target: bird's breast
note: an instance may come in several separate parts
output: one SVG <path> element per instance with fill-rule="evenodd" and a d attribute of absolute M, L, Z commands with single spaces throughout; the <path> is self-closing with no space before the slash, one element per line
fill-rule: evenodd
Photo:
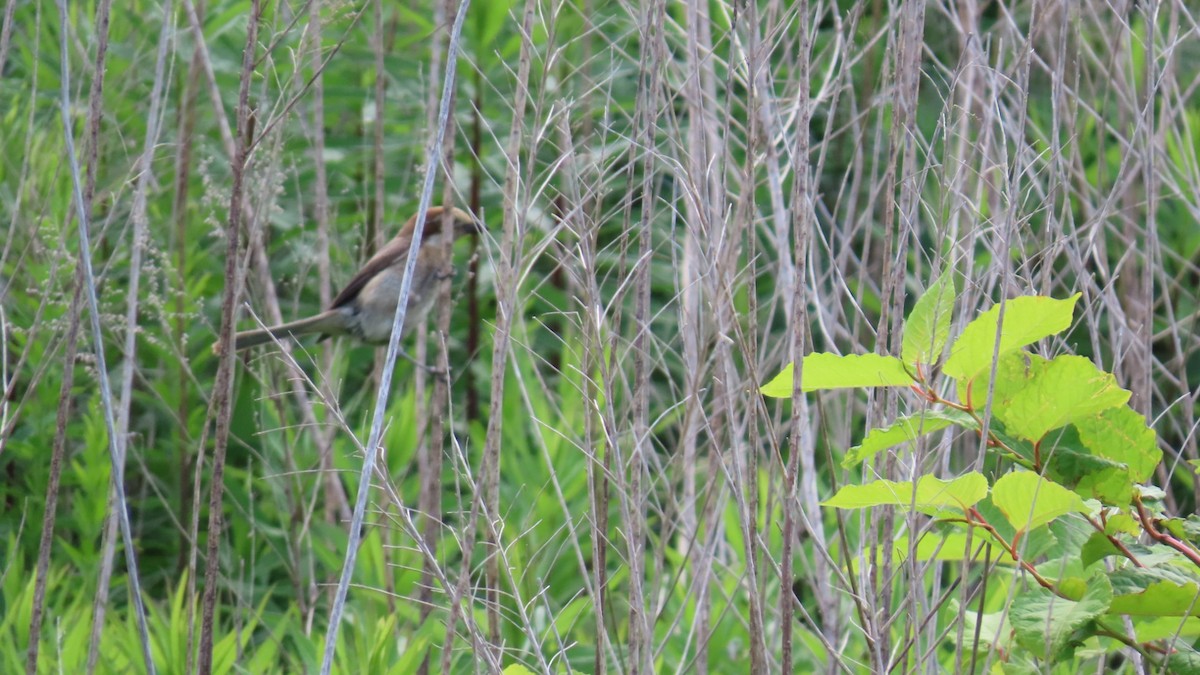
<path fill-rule="evenodd" d="M 362 340 L 373 343 L 386 343 L 390 336 L 403 279 L 404 260 L 387 268 L 368 282 L 357 297 L 355 304 L 356 331 Z M 408 306 L 401 336 L 407 335 L 421 321 L 432 305 L 437 272 L 428 265 L 422 265 L 423 260 L 418 259 L 410 289 Z"/>

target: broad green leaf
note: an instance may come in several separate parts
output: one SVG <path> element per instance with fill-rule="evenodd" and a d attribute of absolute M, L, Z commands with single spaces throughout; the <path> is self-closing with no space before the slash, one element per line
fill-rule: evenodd
<path fill-rule="evenodd" d="M 903 535 L 895 539 L 891 544 L 893 562 L 905 562 L 914 553 L 917 560 L 924 561 L 934 560 L 945 561 L 955 561 L 970 560 L 982 564 L 985 559 L 992 563 L 1013 566 L 1017 562 L 1000 543 L 984 530 L 976 528 L 969 536 L 964 528 L 958 528 L 939 534 L 929 533 L 920 537 L 914 551 L 910 545 L 909 537 Z M 985 550 L 990 544 L 991 548 L 990 554 Z"/>
<path fill-rule="evenodd" d="M 987 495 L 987 479 L 980 473 L 972 472 L 946 482 L 931 475 L 922 476 L 917 482 L 915 490 L 911 481 L 896 481 L 880 480 L 862 485 L 846 485 L 823 505 L 844 509 L 853 509 L 887 505 L 934 513 L 946 510 L 963 510 L 974 505 Z"/>
<path fill-rule="evenodd" d="M 943 508 L 960 509 L 969 508 L 987 496 L 988 487 L 986 478 L 978 472 L 971 472 L 947 481 L 928 475 L 918 478 L 916 490 L 916 509 L 924 511 Z"/>
<path fill-rule="evenodd" d="M 1043 465 L 1045 477 L 1074 491 L 1085 499 L 1095 499 L 1110 505 L 1128 505 L 1132 497 L 1134 485 L 1130 472 L 1125 464 L 1095 454 L 1080 439 L 1075 425 L 1069 425 L 1047 435 L 1039 444 L 1039 451 L 1035 455 L 1032 443 L 998 430 L 996 436 L 1032 465 L 1035 461 Z"/>
<path fill-rule="evenodd" d="M 1025 460 L 1024 466 L 1032 466 L 1035 458 L 1034 445 L 1020 438 L 1007 434 L 1002 423 L 997 420 L 993 422 L 989 433 L 997 440 L 1019 457 Z"/>
<path fill-rule="evenodd" d="M 1028 385 L 1031 379 L 1036 377 L 1048 367 L 1049 361 L 1041 356 L 1021 350 L 1013 350 L 999 357 L 996 366 L 994 384 L 992 382 L 990 368 L 983 371 L 973 381 L 970 387 L 958 393 L 975 408 L 980 409 L 984 407 L 986 399 L 990 394 L 994 409 L 998 412 L 1006 409 L 1014 396 Z"/>
<path fill-rule="evenodd" d="M 1200 541 L 1200 515 L 1193 513 L 1184 518 L 1170 518 L 1163 521 L 1163 525 L 1171 534 L 1180 539 L 1183 539 L 1195 544 Z"/>
<path fill-rule="evenodd" d="M 917 415 L 901 417 L 888 427 L 869 431 L 861 444 L 853 447 L 848 451 L 842 463 L 843 467 L 850 468 L 872 457 L 879 452 L 915 439 L 921 436 L 934 433 L 953 425 L 975 429 L 979 428 L 975 419 L 965 412 L 951 409 L 946 409 Z"/>
<path fill-rule="evenodd" d="M 1174 675 L 1200 675 L 1200 653 L 1183 641 L 1173 641 L 1173 649 L 1167 657 L 1167 661 L 1163 672 L 1168 672 Z"/>
<path fill-rule="evenodd" d="M 1085 568 L 1095 562 L 1109 556 L 1115 555 L 1119 555 L 1120 551 L 1109 537 L 1099 532 L 1094 532 L 1088 539 L 1081 548 L 1081 563 Z"/>
<path fill-rule="evenodd" d="M 1035 655 L 1044 655 L 1052 659 L 1069 658 L 1078 642 L 1087 634 L 1084 630 L 1087 624 L 1105 613 L 1113 600 L 1113 589 L 1103 572 L 1088 578 L 1086 591 L 1078 601 L 1069 600 L 1059 597 L 1040 587 L 1015 597 L 1010 609 L 1009 622 L 1015 632 L 1018 643 Z"/>
<path fill-rule="evenodd" d="M 1113 600 L 1111 609 L 1112 613 L 1146 616 L 1187 616 L 1200 617 L 1200 586 L 1193 582 L 1178 584 L 1171 581 L 1163 580 L 1149 583 L 1144 590 L 1138 593 L 1118 595 Z"/>
<path fill-rule="evenodd" d="M 1069 513 L 1084 512 L 1088 510 L 1080 496 L 1058 484 L 1048 480 L 1033 472 L 1017 470 L 1009 473 L 998 479 L 992 489 L 992 501 L 1018 532 L 1026 532 L 1046 524 L 1059 517 Z"/>
<path fill-rule="evenodd" d="M 1138 496 L 1149 509 L 1153 512 L 1162 513 L 1162 505 L 1157 503 L 1165 500 L 1166 494 L 1163 489 L 1155 485 L 1137 485 L 1136 489 Z M 1156 502 L 1154 505 L 1148 502 Z"/>
<path fill-rule="evenodd" d="M 1019 649 L 1014 649 L 1010 647 L 1007 651 L 1007 659 L 1002 661 L 998 659 L 994 660 L 988 675 L 1044 675 L 1045 666 L 1040 661 L 1024 651 Z M 1011 643 L 1011 636 L 1009 642 Z"/>
<path fill-rule="evenodd" d="M 1200 636 L 1200 619 L 1193 617 L 1182 618 L 1176 617 L 1160 617 L 1152 619 L 1134 619 L 1133 624 L 1137 642 L 1148 642 L 1173 638 L 1177 635 L 1193 639 Z"/>
<path fill-rule="evenodd" d="M 1110 575 L 1115 596 L 1112 611 L 1116 613 L 1147 616 L 1200 616 L 1200 576 L 1191 572 L 1191 565 L 1176 565 L 1175 561 L 1182 561 L 1182 557 L 1173 552 L 1169 558 L 1156 564 L 1151 555 L 1140 555 L 1140 559 L 1146 567 L 1125 567 L 1117 570 Z"/>
<path fill-rule="evenodd" d="M 1097 499 L 1107 504 L 1121 506 L 1128 505 L 1139 482 L 1149 479 L 1159 462 L 1161 454 L 1156 445 L 1154 432 L 1148 428 L 1139 414 L 1125 406 L 1116 406 L 1098 414 L 1082 417 L 1042 441 L 1041 457 L 1047 467 L 1046 476 L 1074 490 L 1083 497 Z"/>
<path fill-rule="evenodd" d="M 1118 513 L 1110 516 L 1105 524 L 1105 534 L 1118 534 L 1123 533 L 1133 537 L 1139 536 L 1142 531 L 1140 523 L 1131 515 L 1124 513 Z"/>
<path fill-rule="evenodd" d="M 901 357 L 906 364 L 933 364 L 938 360 L 948 339 L 952 313 L 956 297 L 953 270 L 948 268 L 926 291 L 916 302 L 905 323 Z"/>
<path fill-rule="evenodd" d="M 914 380 L 905 370 L 902 362 L 894 357 L 874 354 L 850 355 L 840 355 L 829 353 L 813 353 L 803 357 L 802 390 L 806 392 L 831 389 L 897 386 L 910 386 Z M 778 375 L 760 389 L 763 395 L 780 398 L 791 398 L 793 388 L 794 364 L 788 364 Z"/>
<path fill-rule="evenodd" d="M 1149 550 L 1169 551 L 1165 558 L 1162 554 L 1147 553 L 1140 557 L 1145 567 L 1126 567 L 1115 571 L 1110 575 L 1116 596 L 1142 591 L 1152 583 L 1165 580 L 1180 585 L 1191 583 L 1200 585 L 1200 573 L 1174 549 L 1169 547 L 1157 546 Z"/>
<path fill-rule="evenodd" d="M 1113 375 L 1100 370 L 1085 357 L 1065 355 L 1057 357 L 1035 371 L 1025 385 L 1017 391 L 1004 403 L 996 402 L 996 414 L 1004 423 L 1008 432 L 1031 441 L 1039 441 L 1049 432 L 1082 417 L 1093 415 L 1128 402 L 1131 393 L 1118 386 Z"/>
<path fill-rule="evenodd" d="M 1028 296 L 1015 298 L 1005 303 L 1005 315 L 999 342 L 999 351 L 1001 355 L 1062 331 L 1070 325 L 1074 306 L 1080 295 L 1078 293 L 1064 301 L 1042 296 Z M 990 366 L 996 349 L 996 337 L 1000 306 L 997 305 L 984 312 L 965 327 L 962 333 L 955 341 L 943 370 L 945 374 L 961 381 L 973 379 Z M 969 382 L 961 382 L 960 387 L 965 390 Z"/>
<path fill-rule="evenodd" d="M 999 538 L 980 528 L 969 531 L 961 523 L 949 522 L 940 527 L 920 536 L 915 548 L 911 546 L 909 536 L 901 534 L 890 542 L 865 550 L 862 555 L 850 561 L 851 570 L 856 571 L 875 564 L 881 555 L 890 557 L 894 563 L 906 562 L 912 555 L 922 562 L 933 560 L 956 562 L 967 560 L 980 564 L 988 563 L 1016 567 L 1016 561 L 1000 542 Z M 1059 549 L 1058 541 L 1047 527 L 1029 534 L 1028 538 L 1022 539 L 1022 555 L 1034 558 L 1050 551 Z M 952 515 L 948 509 L 942 509 L 940 514 L 948 516 Z"/>
<path fill-rule="evenodd" d="M 533 671 L 522 665 L 518 664 L 512 664 L 502 671 L 503 675 L 533 675 Z"/>
<path fill-rule="evenodd" d="M 1155 432 L 1147 426 L 1144 418 L 1137 412 L 1125 406 L 1111 408 L 1095 415 L 1086 416 L 1074 421 L 1082 442 L 1096 455 L 1128 466 L 1133 482 L 1140 483 L 1149 479 L 1163 457 L 1157 446 Z"/>
<path fill-rule="evenodd" d="M 1123 468 L 1105 468 L 1084 476 L 1079 481 L 1073 488 L 1081 497 L 1096 499 L 1106 504 L 1120 506 L 1128 505 L 1132 500 L 1133 488 L 1134 484 L 1128 470 Z"/>
<path fill-rule="evenodd" d="M 1114 469 L 1125 473 L 1125 481 L 1129 483 L 1127 468 L 1124 464 L 1096 455 L 1080 440 L 1076 427 L 1072 425 L 1068 425 L 1046 436 L 1040 443 L 1039 450 L 1040 458 L 1047 468 L 1045 475 L 1052 480 L 1070 488 L 1075 488 L 1080 482 L 1107 470 Z M 1131 489 L 1126 487 L 1127 492 Z"/>
<path fill-rule="evenodd" d="M 1023 534 L 1019 539 L 1020 553 L 1028 559 L 1035 559 L 1045 554 L 1050 555 L 1053 551 L 1062 551 L 1062 544 L 1059 539 L 1049 527 L 1044 527 Z M 998 538 L 1006 542 L 1012 542 L 1017 536 L 1017 531 L 1009 522 L 1003 512 L 995 505 L 994 500 L 990 495 L 976 504 L 973 509 L 996 530 Z"/>

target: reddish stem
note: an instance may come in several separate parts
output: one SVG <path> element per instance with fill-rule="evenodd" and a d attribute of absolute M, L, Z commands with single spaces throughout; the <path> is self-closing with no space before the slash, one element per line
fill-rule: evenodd
<path fill-rule="evenodd" d="M 1085 519 L 1100 533 L 1101 533 L 1126 557 L 1136 566 L 1140 568 L 1145 567 L 1123 543 L 1113 535 L 1106 533 L 1104 523 L 1099 522 L 1089 517 Z"/>
<path fill-rule="evenodd" d="M 1147 512 L 1139 496 L 1135 495 L 1134 501 L 1139 519 L 1147 533 L 1154 539 L 1176 550 L 1185 556 L 1196 566 L 1200 568 L 1200 552 L 1190 546 L 1184 542 L 1158 529 L 1154 522 L 1154 518 Z"/>
<path fill-rule="evenodd" d="M 1019 532 L 1011 543 L 1005 541 L 996 530 L 974 507 L 968 510 L 968 521 L 990 533 L 992 536 L 1013 559 L 1019 565 L 1034 578 L 1036 582 L 1044 588 L 1065 599 L 1070 599 L 1061 593 L 1052 582 L 1040 575 L 1032 564 L 1021 558 L 1016 548 L 1019 538 Z"/>

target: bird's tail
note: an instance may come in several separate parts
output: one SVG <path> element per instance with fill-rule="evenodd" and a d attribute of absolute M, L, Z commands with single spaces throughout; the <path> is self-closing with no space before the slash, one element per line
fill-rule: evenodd
<path fill-rule="evenodd" d="M 267 328 L 238 332 L 234 339 L 234 350 L 238 351 L 273 341 L 277 339 L 281 340 L 306 334 L 313 333 L 340 334 L 345 331 L 344 318 L 335 310 L 329 310 L 311 317 Z"/>

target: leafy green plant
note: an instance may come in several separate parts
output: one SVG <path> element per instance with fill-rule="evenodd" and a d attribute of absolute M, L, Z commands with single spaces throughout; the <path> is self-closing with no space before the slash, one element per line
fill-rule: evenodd
<path fill-rule="evenodd" d="M 968 624 L 960 649 L 995 649 L 1002 664 L 1018 668 L 1071 662 L 1083 646 L 1093 655 L 1132 648 L 1157 669 L 1196 670 L 1200 655 L 1191 642 L 1200 627 L 1200 517 L 1169 517 L 1161 503 L 1162 490 L 1148 483 L 1161 459 L 1153 429 L 1127 403 L 1131 394 L 1086 358 L 1067 354 L 1045 359 L 1026 348 L 1069 327 L 1079 294 L 1066 299 L 1032 296 L 1015 298 L 987 310 L 966 325 L 947 350 L 951 313 L 957 297 L 951 274 L 947 272 L 918 300 L 908 318 L 901 356 L 813 354 L 804 357 L 799 388 L 805 392 L 840 388 L 907 387 L 927 406 L 870 432 L 842 458 L 845 469 L 881 459 L 883 451 L 899 452 L 917 438 L 947 430 L 974 433 L 996 468 L 990 476 L 973 470 L 948 479 L 925 473 L 910 481 L 877 480 L 843 486 L 823 505 L 844 510 L 888 507 L 930 517 L 936 525 L 887 545 L 895 558 L 912 554 L 929 559 L 983 562 L 983 555 L 1012 571 L 1010 578 L 987 585 L 977 613 L 958 613 Z M 792 365 L 761 388 L 767 396 L 790 397 L 796 384 Z"/>

